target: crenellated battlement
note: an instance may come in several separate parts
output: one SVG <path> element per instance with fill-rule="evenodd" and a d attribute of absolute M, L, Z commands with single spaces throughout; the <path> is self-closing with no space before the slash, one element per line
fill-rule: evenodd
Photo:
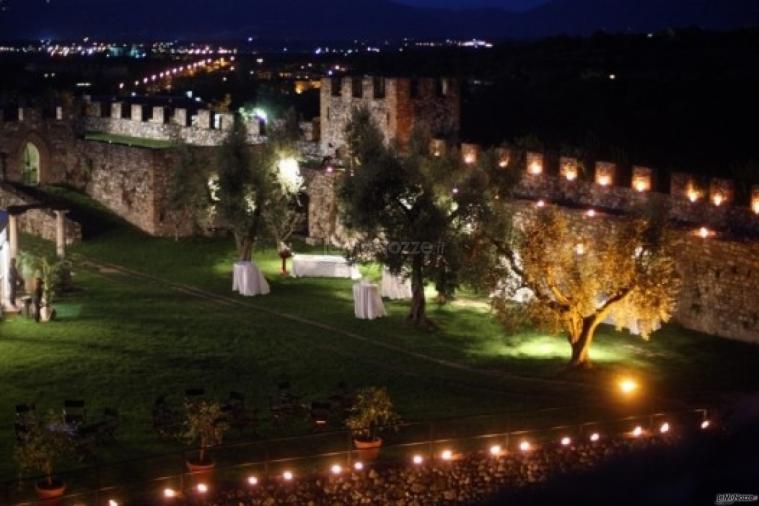
<path fill-rule="evenodd" d="M 542 152 L 528 151 L 519 156 L 507 148 L 497 148 L 493 162 L 501 169 L 523 171 L 523 176 L 517 190 L 518 197 L 573 206 L 577 206 L 622 213 L 633 211 L 655 195 L 667 198 L 672 218 L 680 223 L 732 232 L 759 238 L 759 183 L 745 189 L 740 196 L 735 181 L 723 178 L 711 178 L 683 172 L 671 173 L 668 178 L 649 167 L 633 166 L 623 172 L 615 163 L 599 160 L 592 162 L 591 166 L 583 171 L 584 163 L 575 158 L 562 156 L 557 159 Z M 451 147 L 443 139 L 432 139 L 429 150 L 432 155 L 441 156 L 452 148 L 464 167 L 473 166 L 483 161 L 483 149 L 477 144 L 463 144 Z"/>
<path fill-rule="evenodd" d="M 103 103 L 91 101 L 84 104 L 82 122 L 85 130 L 102 132 L 118 135 L 155 140 L 171 140 L 178 137 L 191 144 L 205 146 L 220 145 L 234 124 L 234 113 L 220 113 L 205 109 L 192 110 L 184 107 L 174 107 L 118 102 Z M 246 121 L 249 143 L 254 144 L 265 143 L 265 121 L 256 117 Z"/>

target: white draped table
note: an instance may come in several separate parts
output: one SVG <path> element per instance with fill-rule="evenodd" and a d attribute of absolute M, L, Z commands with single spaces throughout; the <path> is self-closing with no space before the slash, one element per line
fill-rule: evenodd
<path fill-rule="evenodd" d="M 270 288 L 265 278 L 258 267 L 254 262 L 238 262 L 234 264 L 233 283 L 233 291 L 239 292 L 242 296 L 248 296 L 265 295 L 270 293 Z"/>
<path fill-rule="evenodd" d="M 393 300 L 406 300 L 412 298 L 412 291 L 410 279 L 405 279 L 401 276 L 394 276 L 390 271 L 383 267 L 383 271 L 381 283 L 381 297 Z"/>
<path fill-rule="evenodd" d="M 291 272 L 293 277 L 315 277 L 338 278 L 360 279 L 361 275 L 355 266 L 351 266 L 344 257 L 332 255 L 295 255 L 292 260 L 292 268 Z"/>
<path fill-rule="evenodd" d="M 356 318 L 372 320 L 386 316 L 386 313 L 382 299 L 380 295 L 379 287 L 375 284 L 370 284 L 362 282 L 353 285 L 354 310 Z"/>

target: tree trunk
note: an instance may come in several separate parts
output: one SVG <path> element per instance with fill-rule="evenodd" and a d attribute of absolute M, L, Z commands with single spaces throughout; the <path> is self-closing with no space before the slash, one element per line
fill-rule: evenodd
<path fill-rule="evenodd" d="M 425 327 L 433 327 L 434 325 L 426 316 L 426 300 L 424 288 L 423 265 L 421 257 L 415 257 L 412 263 L 412 274 L 411 278 L 412 286 L 412 296 L 411 309 L 407 319 L 411 323 L 416 326 Z"/>
<path fill-rule="evenodd" d="M 579 327 L 579 333 L 571 336 L 570 341 L 572 349 L 572 356 L 570 362 L 570 366 L 577 368 L 587 368 L 591 367 L 590 350 L 595 331 L 598 325 L 598 323 L 595 317 L 587 317 L 582 320 L 582 324 Z"/>
<path fill-rule="evenodd" d="M 239 249 L 240 261 L 246 262 L 250 262 L 252 259 L 253 239 L 247 237 L 243 237 L 239 242 Z"/>

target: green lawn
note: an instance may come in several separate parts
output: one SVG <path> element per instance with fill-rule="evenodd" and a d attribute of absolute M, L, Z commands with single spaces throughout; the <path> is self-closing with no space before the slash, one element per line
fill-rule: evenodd
<path fill-rule="evenodd" d="M 305 400 L 325 399 L 341 380 L 355 387 L 370 385 L 387 386 L 404 419 L 410 421 L 508 411 L 562 407 L 578 419 L 670 406 L 668 399 L 698 402 L 721 393 L 757 387 L 759 378 L 754 374 L 759 352 L 756 347 L 690 332 L 674 326 L 665 327 L 650 342 L 602 328 L 592 354 L 598 367 L 584 375 L 569 374 L 564 367 L 570 350 L 563 340 L 538 333 L 507 335 L 494 320 L 485 301 L 467 292 L 445 307 L 430 306 L 430 315 L 440 328 L 432 333 L 411 328 L 403 322 L 408 303 L 388 303 L 389 318 L 372 322 L 353 319 L 350 280 L 284 278 L 278 274 L 279 260 L 272 250 L 259 250 L 255 257 L 273 286 L 271 296 L 245 299 L 231 293 L 232 240 L 221 239 L 166 240 L 150 238 L 102 212 L 88 200 L 61 189 L 45 189 L 74 204 L 73 215 L 84 218 L 88 240 L 68 251 L 75 264 L 76 291 L 58 301 L 59 320 L 46 325 L 19 318 L 8 318 L 0 328 L 0 477 L 13 478 L 13 405 L 22 402 L 36 402 L 39 409 L 59 409 L 65 398 L 85 399 L 92 414 L 106 407 L 118 408 L 122 416 L 117 446 L 103 450 L 101 458 L 113 461 L 177 449 L 176 443 L 160 442 L 152 430 L 150 410 L 156 396 L 167 393 L 177 399 L 187 387 L 202 387 L 221 398 L 231 390 L 242 391 L 259 412 L 259 437 L 309 432 L 305 423 L 283 428 L 269 426 L 268 399 L 280 379 L 288 378 Z M 174 283 L 188 284 L 233 300 L 223 304 L 174 289 L 167 284 L 92 266 L 87 260 L 117 264 Z M 607 388 L 623 371 L 641 378 L 644 393 L 638 402 L 620 403 Z M 20 248 L 50 251 L 52 245 L 24 236 Z M 367 265 L 365 274 L 376 277 L 378 269 Z M 232 435 L 231 439 L 248 439 L 254 434 Z"/>
<path fill-rule="evenodd" d="M 130 146 L 158 149 L 164 149 L 172 146 L 172 141 L 149 139 L 141 138 L 102 132 L 89 132 L 84 135 L 86 140 L 110 143 L 113 144 L 118 144 Z"/>

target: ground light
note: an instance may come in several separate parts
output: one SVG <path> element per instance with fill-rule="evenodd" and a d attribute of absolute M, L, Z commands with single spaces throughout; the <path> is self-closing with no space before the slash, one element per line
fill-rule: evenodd
<path fill-rule="evenodd" d="M 519 447 L 522 452 L 526 452 L 530 451 L 531 447 L 531 445 L 529 442 L 529 441 L 524 440 L 520 442 Z"/>
<path fill-rule="evenodd" d="M 258 483 L 259 482 L 257 477 L 255 476 L 249 476 L 247 479 L 247 483 L 252 486 L 256 486 Z"/>
<path fill-rule="evenodd" d="M 177 497 L 177 494 L 175 490 L 171 488 L 167 488 L 163 490 L 163 496 L 168 499 Z"/>
<path fill-rule="evenodd" d="M 441 459 L 445 461 L 448 461 L 452 460 L 453 456 L 453 454 L 451 450 L 444 450 L 441 454 Z"/>
<path fill-rule="evenodd" d="M 561 445 L 564 446 L 569 446 L 571 443 L 571 438 L 567 436 L 566 436 L 561 439 Z"/>
<path fill-rule="evenodd" d="M 708 429 L 711 424 L 712 423 L 708 420 L 705 420 L 701 422 L 700 426 L 702 430 L 704 430 Z"/>
<path fill-rule="evenodd" d="M 282 476 L 285 481 L 292 481 L 294 477 L 293 473 L 290 471 L 287 471 L 283 472 Z"/>
<path fill-rule="evenodd" d="M 664 422 L 660 427 L 660 433 L 664 434 L 669 432 L 670 430 L 670 425 L 668 422 Z"/>
<path fill-rule="evenodd" d="M 489 450 L 490 454 L 494 456 L 500 456 L 502 453 L 502 447 L 499 445 L 492 445 Z"/>
<path fill-rule="evenodd" d="M 412 460 L 415 465 L 420 465 L 422 464 L 424 460 L 422 456 L 417 454 L 418 455 L 414 455 Z"/>
<path fill-rule="evenodd" d="M 208 492 L 208 486 L 204 483 L 199 483 L 196 487 L 197 492 L 201 494 L 204 494 Z"/>
<path fill-rule="evenodd" d="M 334 475 L 340 475 L 342 472 L 342 466 L 338 464 L 335 464 L 331 466 L 331 473 Z"/>
<path fill-rule="evenodd" d="M 591 442 L 596 442 L 600 439 L 600 435 L 597 433 L 592 433 L 589 438 Z"/>
<path fill-rule="evenodd" d="M 109 499 L 108 504 L 108 506 L 119 506 L 119 504 L 116 500 L 112 499 Z"/>
<path fill-rule="evenodd" d="M 618 388 L 623 394 L 627 396 L 631 395 L 639 389 L 638 383 L 634 379 L 627 377 L 623 377 L 618 382 Z"/>
<path fill-rule="evenodd" d="M 632 434 L 634 437 L 638 437 L 642 435 L 643 431 L 642 427 L 640 426 L 636 426 L 632 432 Z"/>

